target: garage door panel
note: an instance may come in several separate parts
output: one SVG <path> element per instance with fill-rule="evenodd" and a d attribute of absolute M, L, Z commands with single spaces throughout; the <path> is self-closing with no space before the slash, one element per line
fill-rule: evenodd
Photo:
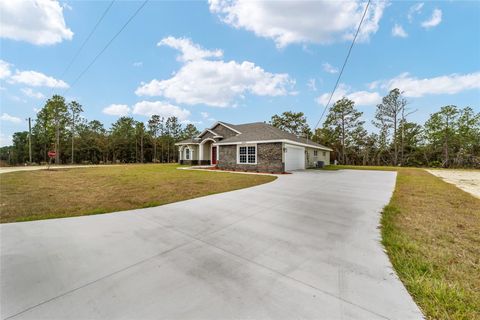
<path fill-rule="evenodd" d="M 286 150 L 285 157 L 285 170 L 288 171 L 294 170 L 305 169 L 305 148 L 286 144 L 288 145 L 285 145 Z"/>

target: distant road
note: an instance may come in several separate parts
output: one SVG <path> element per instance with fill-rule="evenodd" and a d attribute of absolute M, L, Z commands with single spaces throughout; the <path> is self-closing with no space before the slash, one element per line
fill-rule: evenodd
<path fill-rule="evenodd" d="M 47 169 L 47 166 L 18 166 L 16 167 L 0 167 L 0 174 L 13 172 L 22 171 L 27 171 L 42 170 Z M 113 165 L 57 165 L 53 165 L 49 167 L 51 168 L 49 169 L 61 169 L 78 168 L 82 168 L 106 166 L 115 166 Z"/>

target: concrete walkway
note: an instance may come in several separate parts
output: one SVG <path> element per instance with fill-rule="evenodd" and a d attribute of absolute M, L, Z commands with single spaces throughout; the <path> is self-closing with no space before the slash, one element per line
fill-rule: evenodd
<path fill-rule="evenodd" d="M 302 172 L 281 176 L 275 182 L 251 188 L 180 202 L 159 207 L 101 215 L 1 225 L 1 319 L 304 319 L 418 319 L 423 316 L 393 272 L 389 261 L 381 246 L 378 226 L 380 209 L 389 201 L 395 182 L 395 172 L 345 170 Z"/>

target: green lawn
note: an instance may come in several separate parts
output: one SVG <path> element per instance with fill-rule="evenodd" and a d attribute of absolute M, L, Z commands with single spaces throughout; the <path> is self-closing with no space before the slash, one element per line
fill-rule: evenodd
<path fill-rule="evenodd" d="M 326 170 L 351 169 L 376 170 L 394 170 L 398 172 L 395 191 L 390 202 L 384 209 L 382 220 L 382 241 L 393 265 L 399 276 L 428 319 L 480 319 L 480 200 L 430 174 L 422 169 L 412 168 L 378 167 L 330 166 Z"/>
<path fill-rule="evenodd" d="M 187 170 L 178 170 L 178 165 L 154 164 L 124 165 L 86 168 L 44 170 L 7 173 L 0 175 L 0 223 L 65 217 L 104 213 L 160 205 L 207 195 L 249 187 L 272 181 L 277 178 L 273 176 L 259 175 L 249 175 L 230 173 Z"/>

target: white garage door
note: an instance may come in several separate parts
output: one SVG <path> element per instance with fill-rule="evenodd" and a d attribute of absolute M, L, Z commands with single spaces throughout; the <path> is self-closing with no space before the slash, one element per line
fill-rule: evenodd
<path fill-rule="evenodd" d="M 285 144 L 286 151 L 285 156 L 285 170 L 288 171 L 300 169 L 305 169 L 305 148 L 292 145 Z"/>

